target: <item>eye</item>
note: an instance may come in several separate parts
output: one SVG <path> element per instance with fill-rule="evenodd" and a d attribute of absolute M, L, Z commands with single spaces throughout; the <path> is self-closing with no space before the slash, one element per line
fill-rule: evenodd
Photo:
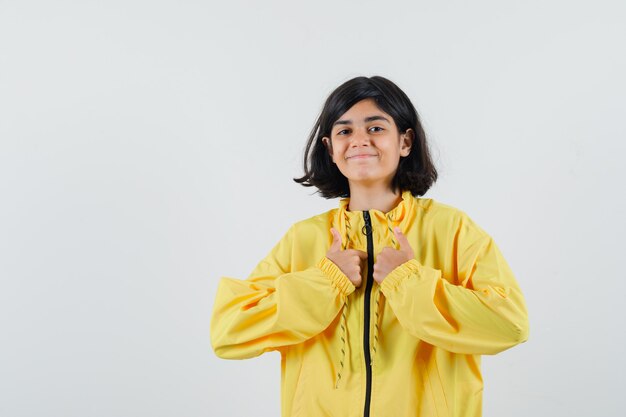
<path fill-rule="evenodd" d="M 378 126 L 375 126 L 370 129 L 380 129 L 378 130 L 376 131 L 380 131 L 384 130 L 384 129 Z"/>
<path fill-rule="evenodd" d="M 343 135 L 344 133 L 342 132 L 347 132 L 350 130 L 346 129 L 344 129 L 339 131 L 335 134 L 339 135 Z"/>

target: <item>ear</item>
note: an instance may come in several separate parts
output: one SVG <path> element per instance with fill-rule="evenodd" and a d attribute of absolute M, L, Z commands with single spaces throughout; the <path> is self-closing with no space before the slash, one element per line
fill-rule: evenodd
<path fill-rule="evenodd" d="M 400 150 L 401 156 L 407 157 L 410 153 L 414 138 L 414 134 L 413 130 L 409 128 L 401 136 L 401 142 L 400 146 L 401 146 Z"/>
<path fill-rule="evenodd" d="M 329 155 L 333 161 L 334 162 L 332 146 L 332 142 L 328 137 L 324 137 L 323 136 L 322 141 L 327 150 Z"/>

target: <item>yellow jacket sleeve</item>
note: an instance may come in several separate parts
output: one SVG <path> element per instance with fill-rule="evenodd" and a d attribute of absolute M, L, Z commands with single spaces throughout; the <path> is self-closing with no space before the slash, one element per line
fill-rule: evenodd
<path fill-rule="evenodd" d="M 295 230 L 295 224 L 288 231 L 245 280 L 223 277 L 219 282 L 210 326 L 211 344 L 217 356 L 227 359 L 243 359 L 257 356 L 267 351 L 278 350 L 282 347 L 302 342 L 320 333 L 326 329 L 339 312 L 346 298 L 355 288 L 346 276 L 332 261 L 324 257 L 315 265 L 296 271 L 292 261 Z"/>
<path fill-rule="evenodd" d="M 529 332 L 528 316 L 524 298 L 511 270 L 493 239 L 479 228 L 470 229 L 465 227 L 455 245 L 455 253 L 459 286 L 442 277 L 441 271 L 424 265 L 414 259 L 406 262 L 393 270 L 382 282 L 381 289 L 402 326 L 411 334 L 429 343 L 454 353 L 469 354 L 495 354 L 527 340 Z"/>

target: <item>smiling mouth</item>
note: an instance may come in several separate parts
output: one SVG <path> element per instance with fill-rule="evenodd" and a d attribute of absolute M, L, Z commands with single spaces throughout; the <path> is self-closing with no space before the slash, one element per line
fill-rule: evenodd
<path fill-rule="evenodd" d="M 347 159 L 345 160 L 352 159 L 363 159 L 371 157 L 375 157 L 377 155 L 371 155 L 367 154 L 369 155 L 357 155 L 345 158 Z"/>

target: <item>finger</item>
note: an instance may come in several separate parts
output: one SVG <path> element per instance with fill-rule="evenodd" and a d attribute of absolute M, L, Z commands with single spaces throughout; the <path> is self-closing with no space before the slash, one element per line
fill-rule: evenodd
<path fill-rule="evenodd" d="M 367 252 L 361 251 L 362 250 L 350 249 L 346 249 L 345 252 L 350 255 L 354 255 L 360 258 L 360 260 L 367 259 L 368 257 Z"/>
<path fill-rule="evenodd" d="M 332 228 L 330 229 L 333 236 L 333 240 L 331 245 L 330 248 L 331 251 L 340 251 L 342 248 L 342 239 L 340 234 L 336 229 Z"/>
<path fill-rule="evenodd" d="M 407 238 L 401 231 L 399 227 L 395 227 L 394 229 L 394 233 L 400 246 L 400 250 L 413 252 L 413 250 Z"/>

